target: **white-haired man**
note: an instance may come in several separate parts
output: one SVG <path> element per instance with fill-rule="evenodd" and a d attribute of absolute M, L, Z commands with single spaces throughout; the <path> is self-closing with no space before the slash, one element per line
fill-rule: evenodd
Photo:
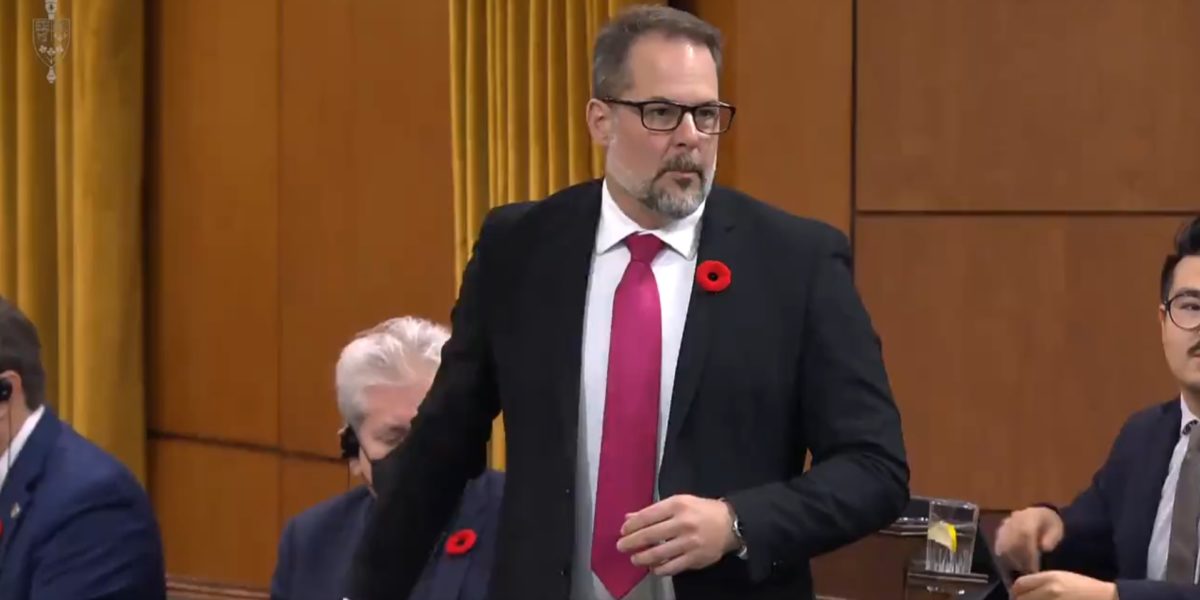
<path fill-rule="evenodd" d="M 292 519 L 284 529 L 271 588 L 272 599 L 285 600 L 342 598 L 347 595 L 349 566 L 376 495 L 369 462 L 383 456 L 401 444 L 439 366 L 441 349 L 450 334 L 444 327 L 419 318 L 403 317 L 388 320 L 358 335 L 343 350 L 336 366 L 337 404 L 346 426 L 342 432 L 343 456 L 359 464 L 355 470 L 366 484 L 315 506 Z M 491 567 L 497 517 L 503 490 L 503 474 L 489 470 L 465 488 L 456 518 L 427 564 L 420 584 L 411 599 L 470 600 L 485 598 Z"/>

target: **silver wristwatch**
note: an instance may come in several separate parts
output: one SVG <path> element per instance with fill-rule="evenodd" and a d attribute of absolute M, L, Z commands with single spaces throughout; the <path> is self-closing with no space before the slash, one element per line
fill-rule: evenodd
<path fill-rule="evenodd" d="M 732 524 L 732 531 L 738 544 L 738 547 L 735 554 L 738 558 L 744 560 L 747 558 L 748 550 L 743 533 L 739 518 L 731 503 L 724 499 L 721 499 L 728 509 Z"/>

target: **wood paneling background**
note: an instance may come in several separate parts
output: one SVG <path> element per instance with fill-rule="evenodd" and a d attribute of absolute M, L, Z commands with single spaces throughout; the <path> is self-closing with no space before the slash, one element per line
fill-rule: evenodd
<path fill-rule="evenodd" d="M 154 15 L 147 20 L 152 35 L 149 140 L 148 246 L 150 309 L 149 396 L 151 429 L 272 446 L 278 438 L 278 206 L 278 5 L 260 0 L 241 3 L 188 0 L 151 2 Z"/>
<path fill-rule="evenodd" d="M 1200 6 L 1185 0 L 1047 0 L 1043 2 L 961 2 L 954 0 L 806 0 L 797 2 L 696 0 L 686 5 L 724 29 L 729 43 L 723 91 L 740 109 L 722 149 L 723 181 L 797 213 L 825 220 L 852 233 L 856 252 L 856 279 L 878 329 L 905 427 L 915 493 L 967 498 L 997 510 L 1039 501 L 1067 502 L 1087 483 L 1128 414 L 1177 394 L 1162 357 L 1155 315 L 1158 271 L 1176 228 L 1200 203 L 1200 117 L 1188 108 L 1200 102 Z"/>
<path fill-rule="evenodd" d="M 1176 391 L 1164 365 L 1157 323 L 1158 267 L 1180 219 L 1164 216 L 864 216 L 857 221 L 858 284 L 884 339 L 885 358 L 903 417 L 914 491 L 924 495 L 962 497 L 982 502 L 989 508 L 1016 507 L 1043 500 L 1066 502 L 1089 483 L 1125 418 L 1139 407 L 1167 400 Z"/>
<path fill-rule="evenodd" d="M 209 442 L 160 438 L 151 440 L 149 489 L 162 530 L 168 573 L 229 582 L 265 584 L 272 570 L 280 531 L 277 517 L 281 507 L 280 458 L 276 453 Z"/>
<path fill-rule="evenodd" d="M 338 420 L 333 397 L 333 367 L 342 346 L 357 332 L 389 317 L 410 313 L 448 323 L 455 282 L 453 236 L 449 79 L 449 10 L 447 2 L 330 2 L 326 0 L 287 0 L 283 5 L 281 52 L 281 196 L 287 203 L 279 215 L 280 243 L 281 397 L 306 409 L 282 411 L 282 444 L 285 449 L 327 453 L 331 449 L 330 424 Z"/>
<path fill-rule="evenodd" d="M 150 308 L 151 494 L 162 521 L 169 571 L 176 575 L 263 586 L 269 581 L 281 527 L 292 515 L 353 485 L 338 455 L 333 369 L 340 349 L 355 333 L 389 317 L 411 314 L 446 322 L 455 290 L 448 79 L 448 7 L 446 3 L 334 2 L 315 0 L 154 0 L 149 7 L 148 247 Z"/>
<path fill-rule="evenodd" d="M 1190 0 L 1050 0 L 1038 2 L 962 2 L 954 0 L 858 0 L 857 207 L 864 210 L 1116 211 L 1196 210 L 1200 182 L 1200 113 L 1193 109 L 1200 96 L 1200 4 Z"/>
<path fill-rule="evenodd" d="M 786 210 L 824 220 L 848 232 L 851 224 L 851 186 L 853 2 L 845 0 L 812 0 L 788 2 L 773 0 L 695 0 L 674 3 L 701 16 L 721 29 L 726 43 L 721 95 L 739 108 L 732 129 L 721 141 L 717 181 L 735 187 Z"/>

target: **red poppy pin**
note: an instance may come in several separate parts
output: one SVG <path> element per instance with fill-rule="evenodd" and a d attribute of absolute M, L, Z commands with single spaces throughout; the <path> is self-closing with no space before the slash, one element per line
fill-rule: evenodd
<path fill-rule="evenodd" d="M 465 554 L 471 550 L 477 541 L 477 536 L 476 532 L 469 528 L 459 530 L 450 536 L 447 541 L 445 546 L 445 550 L 448 555 L 455 556 L 460 556 Z"/>
<path fill-rule="evenodd" d="M 696 272 L 697 282 L 703 289 L 711 293 L 718 293 L 725 290 L 731 283 L 731 271 L 729 267 L 721 261 L 713 260 L 706 260 L 699 265 Z"/>

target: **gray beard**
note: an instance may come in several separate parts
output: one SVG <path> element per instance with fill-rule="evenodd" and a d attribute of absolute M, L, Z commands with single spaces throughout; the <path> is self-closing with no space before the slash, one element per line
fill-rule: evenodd
<path fill-rule="evenodd" d="M 690 187 L 681 195 L 676 195 L 656 187 L 653 181 L 646 192 L 637 196 L 638 201 L 649 210 L 674 220 L 679 220 L 685 218 L 695 212 L 711 190 L 712 184 L 711 179 L 703 174 L 699 174 L 700 181 L 697 185 Z"/>

